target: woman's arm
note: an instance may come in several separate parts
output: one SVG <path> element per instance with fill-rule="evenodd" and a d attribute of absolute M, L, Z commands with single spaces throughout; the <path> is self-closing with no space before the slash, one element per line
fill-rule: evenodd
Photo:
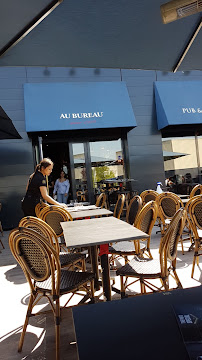
<path fill-rule="evenodd" d="M 55 195 L 58 189 L 58 184 L 59 180 L 57 179 L 55 183 L 54 190 L 53 191 L 54 196 Z"/>
<path fill-rule="evenodd" d="M 66 194 L 70 193 L 69 192 L 70 184 L 68 178 L 65 183 L 66 183 Z"/>
<path fill-rule="evenodd" d="M 54 205 L 63 206 L 61 207 L 66 207 L 66 204 L 63 204 L 56 201 L 50 196 L 49 196 L 47 192 L 47 188 L 44 186 L 40 186 L 40 189 L 41 195 L 45 201 L 46 200 L 49 203 Z"/>

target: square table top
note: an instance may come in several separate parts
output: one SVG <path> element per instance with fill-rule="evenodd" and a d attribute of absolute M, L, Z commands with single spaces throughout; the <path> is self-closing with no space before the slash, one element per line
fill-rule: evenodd
<path fill-rule="evenodd" d="M 104 208 L 96 208 L 98 209 L 89 210 L 83 209 L 80 211 L 71 212 L 71 217 L 72 215 L 73 220 L 79 218 L 91 217 L 109 215 L 113 215 L 113 212 L 108 210 Z"/>
<path fill-rule="evenodd" d="M 80 306 L 72 308 L 79 355 L 79 360 L 85 360 L 89 358 L 89 348 L 85 345 L 90 341 L 90 353 L 95 355 L 96 360 L 111 359 L 112 355 L 114 359 L 139 359 L 146 360 L 150 359 L 161 360 L 190 360 L 177 323 L 174 311 L 173 306 L 178 305 L 191 304 L 202 307 L 201 303 L 202 295 L 202 285 L 197 287 L 186 289 L 180 289 L 167 292 L 132 297 L 125 299 L 99 303 L 87 306 Z M 198 350 L 201 351 L 201 344 L 198 344 Z M 108 325 L 113 323 L 113 329 Z M 197 359 L 196 355 L 193 359 Z"/>
<path fill-rule="evenodd" d="M 92 210 L 96 210 L 100 208 L 95 205 L 90 205 L 84 206 L 81 204 L 80 206 L 79 204 L 73 207 L 67 207 L 67 211 L 72 213 L 73 212 L 83 211 Z"/>
<path fill-rule="evenodd" d="M 62 227 L 67 248 L 78 247 L 85 247 L 98 245 L 116 242 L 143 239 L 147 239 L 149 236 L 145 233 L 131 225 L 112 216 L 100 218 L 88 219 L 77 221 L 73 221 L 61 222 Z"/>

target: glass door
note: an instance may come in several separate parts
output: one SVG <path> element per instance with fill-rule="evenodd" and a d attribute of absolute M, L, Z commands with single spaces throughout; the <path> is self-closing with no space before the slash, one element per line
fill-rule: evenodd
<path fill-rule="evenodd" d="M 125 177 L 124 161 L 123 157 L 122 144 L 122 139 L 111 141 L 104 141 L 90 142 L 91 169 L 94 195 L 96 199 L 101 192 L 106 192 L 108 205 L 114 205 L 116 202 L 121 191 L 123 191 L 123 185 L 122 181 Z"/>
<path fill-rule="evenodd" d="M 122 148 L 122 140 L 120 139 L 113 141 L 102 141 L 75 143 L 69 143 L 69 150 L 71 169 L 73 200 L 82 201 L 86 201 L 91 203 L 95 203 L 97 197 L 102 191 L 110 193 L 110 198 L 112 203 L 116 202 L 119 192 L 124 190 L 123 187 L 122 181 L 125 177 L 124 158 Z"/>
<path fill-rule="evenodd" d="M 93 195 L 92 188 L 92 183 L 90 171 L 91 167 L 89 157 L 88 143 L 70 143 L 69 148 L 71 168 L 71 173 L 73 188 L 73 200 L 77 200 L 79 202 L 87 202 L 94 203 L 95 200 Z"/>

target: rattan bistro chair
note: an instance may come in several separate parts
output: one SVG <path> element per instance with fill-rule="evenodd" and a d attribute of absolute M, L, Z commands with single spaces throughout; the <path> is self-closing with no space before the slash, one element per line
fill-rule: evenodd
<path fill-rule="evenodd" d="M 130 200 L 130 201 L 126 214 L 126 222 L 132 225 L 134 225 L 135 220 L 142 207 L 142 200 L 140 196 L 136 195 Z"/>
<path fill-rule="evenodd" d="M 178 288 L 182 288 L 182 285 L 180 281 L 176 272 L 176 267 L 177 245 L 183 230 L 186 217 L 186 211 L 184 208 L 180 208 L 176 213 L 172 219 L 170 224 L 165 234 L 161 239 L 159 250 L 159 259 L 143 259 L 136 257 L 128 263 L 122 267 L 117 270 L 117 275 L 121 276 L 120 277 L 121 283 L 121 297 L 124 298 L 126 289 L 130 286 L 140 280 L 140 286 L 141 294 L 145 294 L 147 287 L 151 292 L 164 291 L 169 291 L 169 277 L 172 271 L 173 278 L 175 279 Z M 157 286 L 153 283 L 152 283 L 151 279 L 161 279 L 161 286 Z M 130 283 L 128 283 L 129 278 L 136 278 Z"/>
<path fill-rule="evenodd" d="M 101 193 L 98 197 L 96 201 L 96 204 L 94 204 L 98 207 L 104 208 L 103 207 L 107 208 L 106 203 L 106 195 L 105 193 Z"/>
<path fill-rule="evenodd" d="M 202 185 L 200 184 L 198 184 L 194 186 L 190 193 L 189 197 L 192 198 L 195 196 L 200 195 L 202 194 Z"/>
<path fill-rule="evenodd" d="M 146 253 L 144 250 L 145 255 L 148 255 L 152 260 L 152 255 L 150 249 L 151 233 L 157 218 L 158 214 L 158 208 L 156 203 L 153 199 L 153 201 L 150 201 L 143 206 L 136 219 L 135 218 L 134 226 L 149 235 L 149 237 L 147 240 L 143 239 L 144 243 L 146 240 Z M 136 243 L 139 244 L 139 242 Z"/>
<path fill-rule="evenodd" d="M 54 315 L 55 323 L 56 351 L 56 360 L 59 360 L 60 356 L 60 323 L 61 319 L 60 308 L 60 297 L 65 294 L 70 293 L 74 294 L 83 288 L 89 295 L 94 303 L 94 276 L 92 273 L 63 270 L 62 271 L 58 255 L 55 249 L 43 236 L 31 229 L 25 228 L 18 228 L 13 230 L 12 230 L 9 236 L 9 245 L 13 255 L 23 270 L 30 287 L 30 297 L 26 316 L 18 347 L 18 351 L 21 352 L 23 347 L 24 339 L 29 319 L 32 316 L 40 314 L 40 310 L 37 314 L 32 313 L 34 307 L 42 297 L 46 297 L 48 300 Z"/>
<path fill-rule="evenodd" d="M 71 221 L 72 219 L 71 215 L 65 210 L 61 207 L 53 205 L 54 206 L 45 207 L 40 213 L 40 218 L 44 221 L 49 224 L 49 226 L 53 229 L 57 236 L 59 240 L 60 248 L 66 251 L 66 246 L 63 235 L 63 230 L 60 223 L 62 222 Z"/>
<path fill-rule="evenodd" d="M 111 255 L 110 262 L 114 263 L 115 259 L 122 257 L 125 259 L 125 263 L 129 262 L 128 261 L 128 256 L 137 254 L 137 250 L 139 252 L 138 254 L 143 252 L 145 248 L 145 244 L 140 243 L 139 246 L 136 246 L 136 242 L 128 241 L 115 243 L 113 245 L 109 247 L 109 252 L 112 256 Z M 130 225 L 134 225 L 135 220 L 140 211 L 142 207 L 142 202 L 141 197 L 137 195 L 132 198 L 127 211 L 126 216 L 126 220 Z"/>
<path fill-rule="evenodd" d="M 202 254 L 201 249 L 202 251 L 202 196 L 200 195 L 195 197 L 194 197 L 190 203 L 187 209 L 188 210 L 188 214 L 190 221 L 190 225 L 192 229 L 193 233 L 194 243 L 194 253 L 192 269 L 191 276 L 193 278 L 196 261 L 198 266 L 199 266 L 199 258 Z"/>
<path fill-rule="evenodd" d="M 49 207 L 49 205 L 45 203 L 42 201 L 36 205 L 35 208 L 35 212 L 36 216 L 40 218 L 40 213 L 45 207 Z"/>
<path fill-rule="evenodd" d="M 122 214 L 123 209 L 125 200 L 125 196 L 126 195 L 123 194 L 119 195 L 119 196 L 114 209 L 113 216 L 117 218 L 117 219 L 121 219 L 120 218 Z"/>
<path fill-rule="evenodd" d="M 45 237 L 55 249 L 57 253 L 59 256 L 60 263 L 62 268 L 73 269 L 77 268 L 81 269 L 85 272 L 85 254 L 75 253 L 60 252 L 60 248 L 57 236 L 52 228 L 44 221 L 38 218 L 30 216 L 28 216 L 21 219 L 18 226 L 20 227 L 29 228 L 36 231 L 41 235 Z"/>
<path fill-rule="evenodd" d="M 157 196 L 156 200 L 158 207 L 159 216 L 161 220 L 162 227 L 161 228 L 161 232 L 163 236 L 172 218 L 180 207 L 184 207 L 183 203 L 179 196 L 173 193 L 169 192 L 163 192 Z"/>
<path fill-rule="evenodd" d="M 158 195 L 158 193 L 154 190 L 148 189 L 150 190 L 144 190 L 140 195 L 140 196 L 142 200 L 142 204 L 143 206 L 148 202 L 153 200 L 155 201 Z"/>
<path fill-rule="evenodd" d="M 143 252 L 151 258 L 152 256 L 150 249 L 151 232 L 156 220 L 157 216 L 157 206 L 155 201 L 150 201 L 140 210 L 134 222 L 134 226 L 149 235 L 148 239 L 143 239 L 143 245 L 141 240 L 136 241 L 132 242 L 119 242 L 109 247 L 109 252 L 113 255 L 117 255 L 121 256 L 125 258 L 125 264 L 128 261 L 127 256 L 133 255 L 142 256 Z M 146 246 L 145 244 L 146 241 Z"/>

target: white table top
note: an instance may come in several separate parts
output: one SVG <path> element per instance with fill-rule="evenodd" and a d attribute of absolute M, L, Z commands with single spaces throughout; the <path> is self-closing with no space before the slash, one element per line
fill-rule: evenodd
<path fill-rule="evenodd" d="M 108 210 L 104 208 L 100 209 L 101 208 L 98 208 L 94 210 L 84 210 L 73 212 L 71 212 L 71 215 L 73 219 L 89 217 L 102 216 L 113 215 L 113 212 Z"/>
<path fill-rule="evenodd" d="M 181 199 L 184 204 L 188 202 L 190 199 L 188 198 L 183 198 Z"/>
<path fill-rule="evenodd" d="M 85 247 L 116 242 L 143 239 L 150 237 L 147 234 L 127 223 L 112 216 L 108 217 L 99 218 L 91 219 L 87 219 L 79 221 L 74 221 L 60 222 L 62 227 L 67 248 L 78 247 Z"/>
<path fill-rule="evenodd" d="M 67 207 L 67 211 L 73 213 L 71 212 L 85 211 L 90 210 L 94 210 L 101 209 L 95 205 L 93 205 L 83 206 L 81 205 L 79 206 L 80 205 L 72 207 Z"/>

